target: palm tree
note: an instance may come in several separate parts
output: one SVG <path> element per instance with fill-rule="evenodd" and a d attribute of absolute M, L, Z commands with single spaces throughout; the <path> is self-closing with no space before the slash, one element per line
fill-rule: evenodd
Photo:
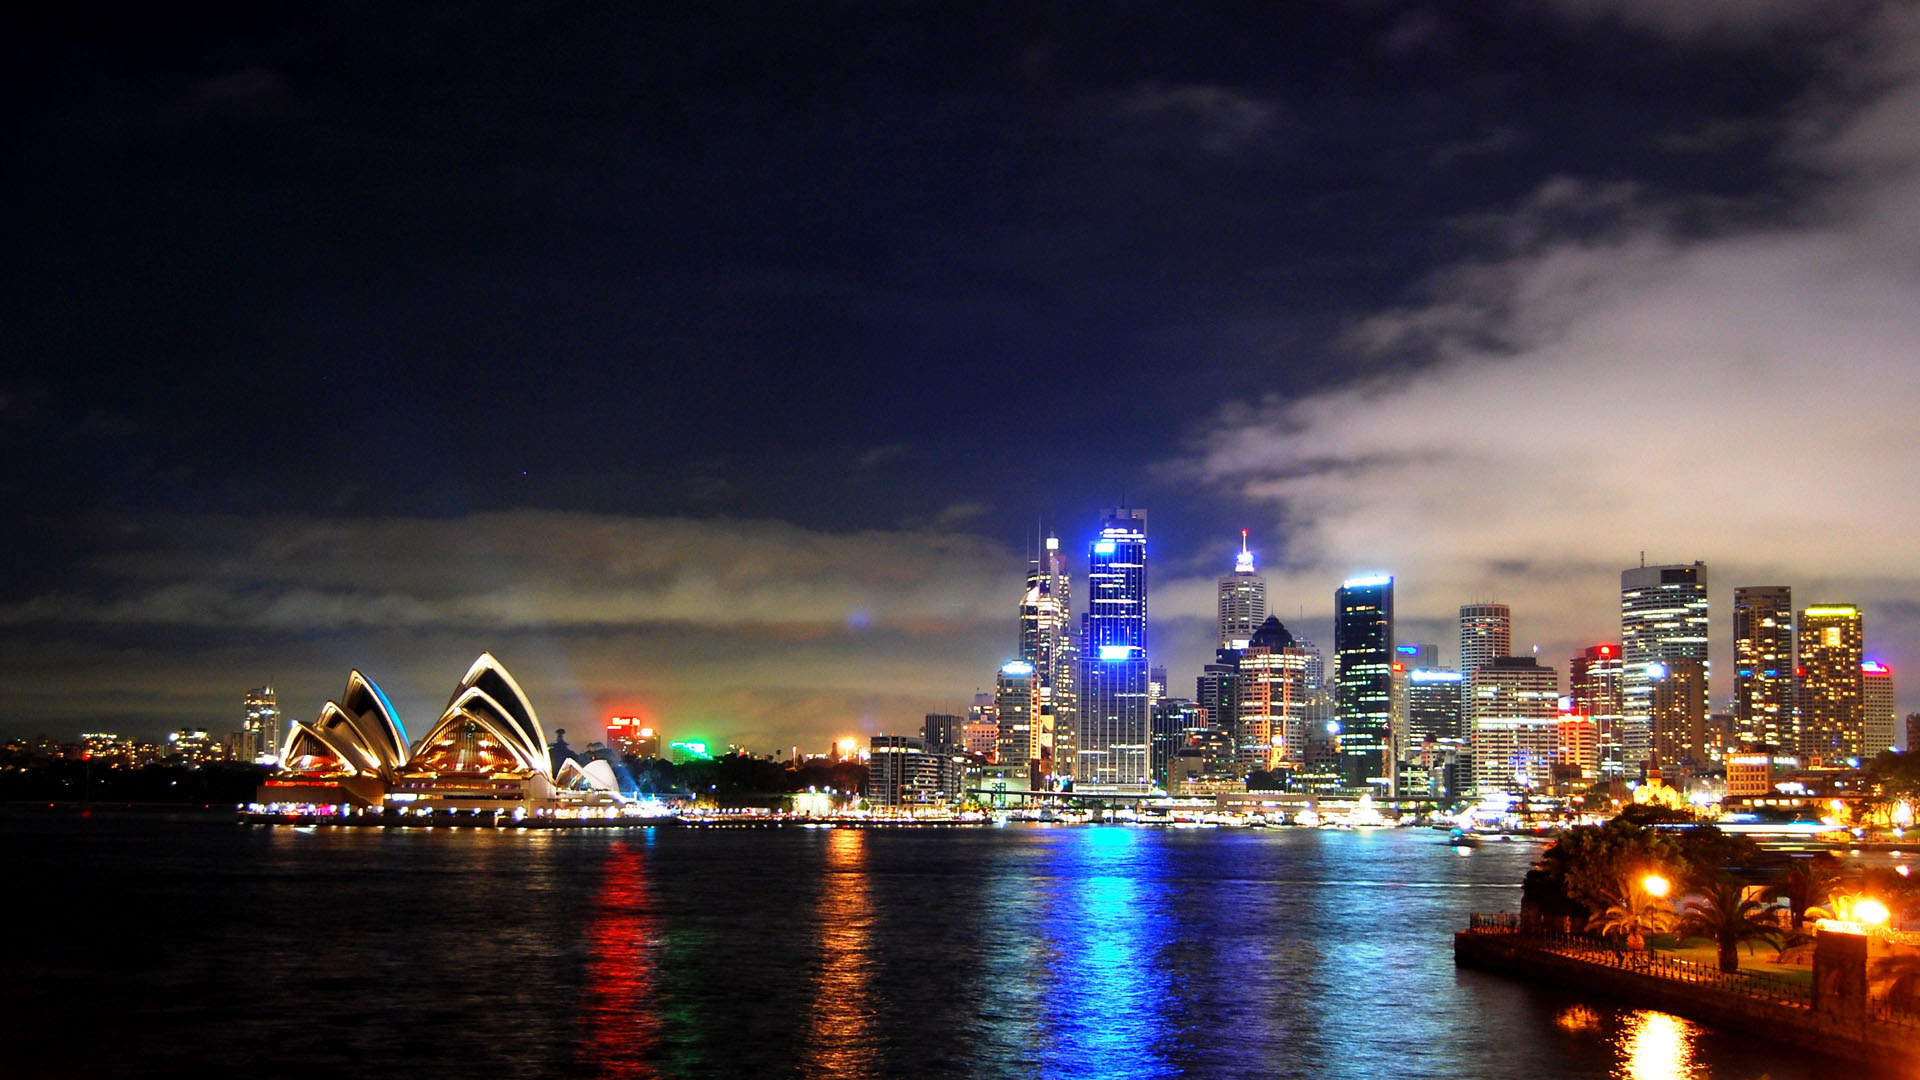
<path fill-rule="evenodd" d="M 1738 947 L 1745 942 L 1751 951 L 1753 942 L 1760 941 L 1776 944 L 1781 940 L 1782 933 L 1768 905 L 1745 897 L 1745 887 L 1738 879 L 1723 875 L 1714 879 L 1699 895 L 1689 898 L 1683 905 L 1677 931 L 1681 938 L 1696 936 L 1711 938 L 1717 943 L 1720 970 L 1729 974 L 1739 971 Z"/>
<path fill-rule="evenodd" d="M 1817 855 L 1808 859 L 1796 859 L 1787 874 L 1786 891 L 1789 899 L 1793 928 L 1797 930 L 1804 924 L 1808 909 L 1824 904 L 1840 881 L 1837 861 L 1826 855 Z"/>
<path fill-rule="evenodd" d="M 1660 932 L 1672 924 L 1674 917 L 1673 909 L 1664 898 L 1654 896 L 1644 890 L 1624 882 L 1617 891 L 1613 902 L 1590 918 L 1586 929 L 1608 937 L 1624 935 L 1627 949 L 1632 952 L 1644 951 L 1645 946 L 1644 933 Z"/>

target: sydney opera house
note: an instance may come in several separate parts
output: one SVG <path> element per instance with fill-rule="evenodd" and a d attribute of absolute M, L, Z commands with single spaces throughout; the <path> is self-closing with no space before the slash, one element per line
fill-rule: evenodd
<path fill-rule="evenodd" d="M 485 652 L 469 668 L 442 713 L 416 745 L 411 743 L 390 702 L 377 685 L 355 669 L 338 701 L 326 702 L 313 722 L 295 721 L 287 737 L 279 769 L 258 789 L 257 808 L 271 812 L 466 811 L 522 817 L 618 806 L 625 801 L 614 763 L 604 759 L 584 760 L 552 749 L 530 701 L 502 664 Z"/>

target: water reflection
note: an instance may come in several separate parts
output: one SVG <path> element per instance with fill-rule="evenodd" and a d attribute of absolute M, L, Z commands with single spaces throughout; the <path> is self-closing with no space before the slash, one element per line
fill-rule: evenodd
<path fill-rule="evenodd" d="M 1046 907 L 1046 935 L 1051 938 L 1057 958 L 1044 976 L 1048 987 L 1041 1025 L 1040 1075 L 1081 1078 L 1170 1075 L 1172 1071 L 1162 1054 L 1164 1021 L 1161 998 L 1164 986 L 1153 959 L 1176 927 L 1144 908 L 1143 887 L 1151 888 L 1163 847 L 1141 843 L 1141 833 L 1120 826 L 1077 830 L 1060 841 L 1050 873 L 1051 900 Z"/>
<path fill-rule="evenodd" d="M 1626 1080 L 1684 1080 L 1695 1075 L 1694 1050 L 1699 1031 L 1696 1025 L 1668 1014 L 1641 1010 L 1628 1015 L 1618 1040 L 1623 1060 L 1615 1075 Z"/>
<path fill-rule="evenodd" d="M 869 987 L 874 960 L 871 940 L 874 914 L 867 874 L 868 836 L 864 829 L 836 829 L 827 834 L 826 863 L 818 908 L 819 969 L 812 987 L 810 1020 L 805 1038 L 802 1074 L 822 1076 L 854 1076 L 874 1074 L 876 1061 L 872 1036 L 874 1009 Z"/>
<path fill-rule="evenodd" d="M 660 1042 L 656 979 L 659 938 L 654 899 L 641 853 L 616 840 L 607 853 L 588 936 L 583 1009 L 583 1038 L 578 1057 L 583 1068 L 593 1075 L 624 1080 L 640 1080 L 658 1075 L 654 1060 Z"/>

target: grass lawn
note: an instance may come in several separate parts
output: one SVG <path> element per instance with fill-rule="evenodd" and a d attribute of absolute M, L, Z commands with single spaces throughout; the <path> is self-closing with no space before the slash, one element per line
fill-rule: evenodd
<path fill-rule="evenodd" d="M 1812 977 L 1811 967 L 1806 965 L 1782 964 L 1775 961 L 1776 950 L 1770 945 L 1756 942 L 1751 955 L 1743 945 L 1739 954 L 1739 970 L 1744 973 L 1762 974 L 1776 977 L 1805 986 L 1811 986 Z M 1682 960 L 1717 968 L 1718 962 L 1718 947 L 1711 939 L 1690 938 L 1676 948 L 1673 936 L 1664 934 L 1648 936 L 1648 947 Z"/>

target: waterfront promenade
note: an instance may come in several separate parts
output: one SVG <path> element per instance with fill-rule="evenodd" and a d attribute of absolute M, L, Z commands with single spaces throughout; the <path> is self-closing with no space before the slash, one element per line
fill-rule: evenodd
<path fill-rule="evenodd" d="M 1652 1008 L 1740 1033 L 1831 1056 L 1883 1066 L 1920 1067 L 1920 1017 L 1863 996 L 1846 997 L 1830 987 L 1823 1002 L 1819 975 L 1808 984 L 1760 973 L 1728 972 L 1656 952 L 1631 952 L 1610 948 L 1594 938 L 1527 928 L 1513 914 L 1475 915 L 1466 929 L 1455 934 L 1456 964 L 1591 991 L 1631 1004 Z"/>

